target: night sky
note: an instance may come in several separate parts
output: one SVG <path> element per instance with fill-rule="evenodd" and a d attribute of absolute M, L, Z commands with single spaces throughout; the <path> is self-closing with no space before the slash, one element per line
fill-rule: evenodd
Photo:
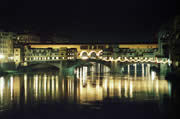
<path fill-rule="evenodd" d="M 177 13 L 176 8 L 177 6 L 175 0 L 119 0 L 115 1 L 111 0 L 105 1 L 107 0 L 59 0 L 59 2 L 52 0 L 48 2 L 39 0 L 16 0 L 1 0 L 0 11 L 1 9 L 0 22 L 0 27 L 8 30 L 15 31 L 26 29 L 32 29 L 33 31 L 46 33 L 51 32 L 57 32 L 64 33 L 72 35 L 72 39 L 75 41 L 103 41 L 116 42 L 120 41 L 125 42 L 129 41 L 133 42 L 138 41 L 155 41 L 155 35 L 161 25 L 170 22 Z"/>

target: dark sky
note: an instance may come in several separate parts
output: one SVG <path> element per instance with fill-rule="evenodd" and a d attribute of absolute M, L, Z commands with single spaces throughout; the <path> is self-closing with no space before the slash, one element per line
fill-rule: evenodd
<path fill-rule="evenodd" d="M 53 0 L 49 1 L 43 0 L 1 0 L 0 11 L 1 9 L 0 21 L 1 27 L 4 28 L 4 27 L 13 30 L 27 28 L 31 28 L 37 31 L 44 32 L 66 32 L 72 35 L 73 40 L 81 41 L 85 40 L 90 41 L 97 40 L 104 41 L 102 40 L 111 41 L 150 41 L 154 40 L 154 36 L 160 25 L 169 21 L 175 16 L 176 12 L 176 5 L 175 0 L 119 0 L 115 1 L 111 0 L 105 1 L 107 0 L 59 0 L 58 2 Z"/>

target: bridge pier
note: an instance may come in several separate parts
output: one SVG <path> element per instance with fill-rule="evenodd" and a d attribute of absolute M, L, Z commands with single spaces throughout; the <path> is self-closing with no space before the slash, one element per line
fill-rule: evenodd
<path fill-rule="evenodd" d="M 59 67 L 58 65 L 59 69 L 59 73 L 62 74 L 63 71 L 62 66 L 63 68 L 62 64 L 63 64 L 61 60 L 59 63 Z"/>
<path fill-rule="evenodd" d="M 161 62 L 160 67 L 160 75 L 166 75 L 168 72 L 168 64 L 162 64 Z"/>
<path fill-rule="evenodd" d="M 142 76 L 144 80 L 144 64 L 142 64 Z"/>
<path fill-rule="evenodd" d="M 128 63 L 127 68 L 128 72 L 128 76 L 130 76 L 130 65 Z"/>
<path fill-rule="evenodd" d="M 136 80 L 137 72 L 137 64 L 134 64 L 134 76 Z"/>

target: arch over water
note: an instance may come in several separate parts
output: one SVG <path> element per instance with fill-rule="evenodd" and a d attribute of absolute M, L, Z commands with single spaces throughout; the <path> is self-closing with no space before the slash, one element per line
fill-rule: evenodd
<path fill-rule="evenodd" d="M 88 52 L 86 51 L 82 51 L 80 54 L 80 58 L 83 58 L 88 59 Z"/>
<path fill-rule="evenodd" d="M 103 50 L 100 50 L 97 54 L 98 57 L 101 57 L 103 52 Z"/>
<path fill-rule="evenodd" d="M 41 69 L 52 68 L 60 69 L 59 65 L 55 63 L 34 63 L 29 65 L 28 64 L 27 68 L 37 69 Z"/>
<path fill-rule="evenodd" d="M 97 57 L 97 53 L 94 51 L 93 51 L 89 53 L 89 57 L 94 59 L 95 58 Z"/>

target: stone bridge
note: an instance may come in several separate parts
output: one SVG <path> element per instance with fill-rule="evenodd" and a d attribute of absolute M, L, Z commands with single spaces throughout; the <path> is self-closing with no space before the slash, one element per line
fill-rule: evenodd
<path fill-rule="evenodd" d="M 111 72 L 118 73 L 122 72 L 123 69 L 127 69 L 128 71 L 130 70 L 130 66 L 134 65 L 133 66 L 135 71 L 137 69 L 137 65 L 135 64 L 141 64 L 142 70 L 146 64 L 147 65 L 150 66 L 151 63 L 151 67 L 156 67 L 158 69 L 163 69 L 167 68 L 167 64 L 162 64 L 164 63 L 160 64 L 151 62 L 143 62 L 145 63 L 139 62 L 128 62 L 112 61 L 107 61 L 99 59 L 88 59 L 84 60 L 80 59 L 75 60 L 67 60 L 51 61 L 38 61 L 28 62 L 28 67 L 31 66 L 40 65 L 38 64 L 49 65 L 57 68 L 61 71 L 65 70 L 69 70 L 74 71 L 77 67 L 86 66 L 84 65 L 89 66 L 94 64 L 91 63 L 99 63 L 108 67 L 109 67 Z"/>

